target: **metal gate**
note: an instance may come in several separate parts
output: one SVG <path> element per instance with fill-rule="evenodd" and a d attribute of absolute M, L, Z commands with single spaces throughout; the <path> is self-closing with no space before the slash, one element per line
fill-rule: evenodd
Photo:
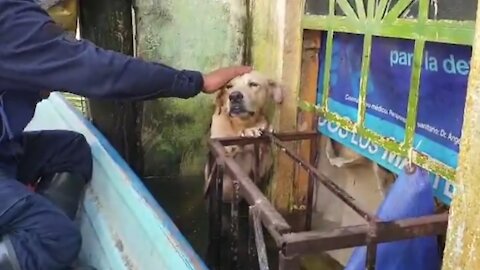
<path fill-rule="evenodd" d="M 210 225 L 210 241 L 213 245 L 210 251 L 209 264 L 212 269 L 226 269 L 220 267 L 221 256 L 227 256 L 232 261 L 227 269 L 270 269 L 264 237 L 264 229 L 275 242 L 275 250 L 278 254 L 278 269 L 283 270 L 293 270 L 300 269 L 300 259 L 302 255 L 318 254 L 324 251 L 367 245 L 367 269 L 374 269 L 378 243 L 395 241 L 417 237 L 435 235 L 441 235 L 446 233 L 448 214 L 438 214 L 409 219 L 384 222 L 377 219 L 374 214 L 365 210 L 347 193 L 327 177 L 317 170 L 312 164 L 313 156 L 309 162 L 304 160 L 286 146 L 286 142 L 310 140 L 314 146 L 319 136 L 316 132 L 305 132 L 303 133 L 281 133 L 277 134 L 267 133 L 263 136 L 258 138 L 235 138 L 213 139 L 209 140 L 210 156 L 210 163 L 214 168 L 213 172 L 215 181 L 211 181 L 209 196 L 209 203 L 211 212 Z M 312 202 L 314 181 L 318 181 L 366 221 L 368 225 L 347 226 L 325 231 L 313 231 L 309 229 L 312 224 L 305 224 L 305 231 L 293 232 L 289 224 L 275 208 L 262 192 L 231 157 L 227 156 L 224 146 L 254 144 L 258 163 L 259 144 L 266 143 L 278 148 L 279 152 L 288 156 L 302 167 L 310 176 L 308 201 Z M 242 257 L 238 252 L 241 241 L 239 234 L 239 226 L 243 221 L 240 215 L 242 202 L 247 204 L 248 210 L 249 237 L 247 258 Z M 234 200 L 227 208 L 222 201 L 223 174 L 230 174 L 234 180 Z M 228 236 L 222 234 L 222 226 L 230 229 Z M 229 212 L 230 218 L 228 225 L 222 217 Z M 311 218 L 306 220 L 311 223 Z M 308 214 L 311 215 L 311 207 Z"/>

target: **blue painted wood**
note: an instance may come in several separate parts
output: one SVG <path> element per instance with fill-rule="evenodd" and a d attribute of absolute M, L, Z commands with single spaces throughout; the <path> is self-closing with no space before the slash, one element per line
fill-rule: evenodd
<path fill-rule="evenodd" d="M 80 260 L 101 270 L 128 270 L 132 269 L 145 270 L 173 269 L 177 270 L 186 269 L 208 269 L 159 204 L 155 200 L 140 180 L 97 129 L 88 121 L 58 93 L 53 93 L 50 97 L 38 104 L 34 118 L 26 130 L 42 130 L 61 129 L 77 131 L 84 135 L 91 146 L 94 159 L 93 178 L 87 190 L 79 215 L 78 220 L 84 239 Z"/>

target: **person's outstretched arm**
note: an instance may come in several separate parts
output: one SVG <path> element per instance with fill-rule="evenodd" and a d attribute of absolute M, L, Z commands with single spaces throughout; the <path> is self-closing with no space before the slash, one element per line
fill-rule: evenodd
<path fill-rule="evenodd" d="M 85 40 L 77 41 L 61 29 L 42 8 L 31 0 L 0 0 L 0 81 L 5 82 L 1 90 L 12 90 L 35 91 L 41 90 L 66 91 L 88 97 L 139 100 L 150 99 L 160 97 L 172 97 L 187 98 L 195 96 L 201 91 L 212 92 L 234 77 L 250 70 L 246 67 L 236 67 L 223 69 L 206 76 L 197 71 L 179 70 L 157 63 L 146 61 L 111 51 L 102 49 Z"/>

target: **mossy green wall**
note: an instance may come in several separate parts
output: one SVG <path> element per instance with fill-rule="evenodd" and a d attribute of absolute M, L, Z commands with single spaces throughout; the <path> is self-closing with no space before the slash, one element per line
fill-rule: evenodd
<path fill-rule="evenodd" d="M 244 36 L 246 9 L 243 0 L 137 0 L 135 4 L 136 22 L 136 45 L 137 55 L 143 59 L 154 60 L 182 69 L 193 69 L 207 72 L 219 67 L 241 63 L 244 52 Z M 202 173 L 206 155 L 205 143 L 208 133 L 213 106 L 212 97 L 201 94 L 195 98 L 187 100 L 171 99 L 164 99 L 148 102 L 145 107 L 143 135 L 142 142 L 145 154 L 145 175 L 173 175 L 178 174 L 189 175 Z"/>
<path fill-rule="evenodd" d="M 256 69 L 268 75 L 273 78 L 280 79 L 282 70 L 281 71 L 282 63 L 281 59 L 282 55 L 282 47 L 283 35 L 282 28 L 283 20 L 281 6 L 283 0 L 263 0 L 261 1 L 251 1 L 250 9 L 251 17 L 250 22 L 252 26 L 251 43 L 252 63 Z"/>

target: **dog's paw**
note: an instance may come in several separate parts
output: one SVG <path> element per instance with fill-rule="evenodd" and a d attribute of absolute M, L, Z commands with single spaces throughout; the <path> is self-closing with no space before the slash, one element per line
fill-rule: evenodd
<path fill-rule="evenodd" d="M 262 136 L 265 131 L 264 129 L 260 128 L 247 128 L 241 132 L 241 136 L 244 137 L 258 137 Z"/>
<path fill-rule="evenodd" d="M 240 150 L 240 147 L 238 146 L 232 145 L 230 146 L 226 146 L 225 149 L 227 156 L 232 157 L 236 155 Z"/>

